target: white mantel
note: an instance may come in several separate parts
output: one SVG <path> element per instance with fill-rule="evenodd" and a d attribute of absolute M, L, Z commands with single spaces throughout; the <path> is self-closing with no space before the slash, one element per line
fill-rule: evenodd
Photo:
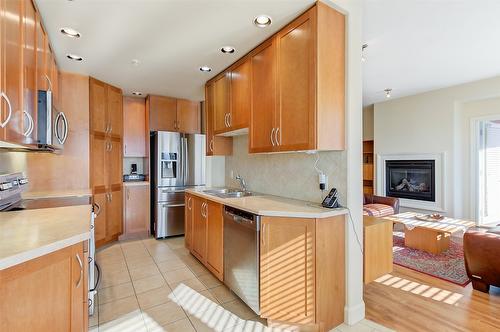
<path fill-rule="evenodd" d="M 445 189 L 446 181 L 445 171 L 446 153 L 414 154 L 403 154 L 376 154 L 376 195 L 385 196 L 386 192 L 386 175 L 385 162 L 388 160 L 435 160 L 435 201 L 433 202 L 400 198 L 400 207 L 412 208 L 431 211 L 442 212 L 446 211 Z"/>

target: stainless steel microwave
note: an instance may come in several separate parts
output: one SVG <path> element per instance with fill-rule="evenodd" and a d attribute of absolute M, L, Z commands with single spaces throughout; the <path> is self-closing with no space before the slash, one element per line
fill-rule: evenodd
<path fill-rule="evenodd" d="M 38 129 L 37 141 L 39 148 L 52 149 L 58 150 L 62 149 L 68 137 L 69 126 L 65 113 L 57 110 L 53 103 L 53 96 L 51 91 L 38 90 L 38 95 L 37 129 Z"/>

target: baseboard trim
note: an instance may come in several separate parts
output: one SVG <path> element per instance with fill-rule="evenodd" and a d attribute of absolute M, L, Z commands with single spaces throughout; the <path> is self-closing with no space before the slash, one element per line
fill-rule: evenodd
<path fill-rule="evenodd" d="M 365 318 L 365 305 L 364 301 L 361 301 L 361 302 L 353 306 L 347 306 L 347 304 L 344 308 L 344 323 L 351 326 L 359 322 Z"/>

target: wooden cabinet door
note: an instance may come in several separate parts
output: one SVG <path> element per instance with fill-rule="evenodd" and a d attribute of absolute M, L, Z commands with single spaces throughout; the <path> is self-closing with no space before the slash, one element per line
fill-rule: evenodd
<path fill-rule="evenodd" d="M 186 194 L 185 197 L 185 246 L 187 249 L 191 249 L 192 245 L 193 231 L 193 196 L 189 194 Z"/>
<path fill-rule="evenodd" d="M 123 97 L 123 131 L 124 153 L 124 157 L 146 157 L 146 129 L 145 100 L 141 98 Z"/>
<path fill-rule="evenodd" d="M 107 186 L 106 169 L 107 154 L 109 149 L 109 143 L 104 135 L 92 135 L 91 138 L 91 184 L 92 188 L 97 189 L 105 190 Z"/>
<path fill-rule="evenodd" d="M 260 296 L 261 316 L 268 319 L 293 323 L 309 324 L 315 322 L 315 219 L 263 217 L 261 227 L 261 246 L 260 263 L 261 271 L 260 276 L 261 292 Z"/>
<path fill-rule="evenodd" d="M 36 82 L 37 86 L 37 90 L 41 90 L 48 91 L 48 80 L 45 76 L 47 72 L 46 67 L 46 48 L 45 50 L 46 42 L 46 35 L 44 30 L 42 26 L 41 16 L 37 13 L 36 16 L 36 60 L 37 80 Z"/>
<path fill-rule="evenodd" d="M 122 162 L 122 150 L 121 141 L 116 138 L 110 138 L 109 141 L 109 145 L 106 164 L 106 170 L 108 182 L 109 187 L 121 185 L 123 181 L 122 173 L 123 175 Z"/>
<path fill-rule="evenodd" d="M 101 245 L 105 241 L 106 237 L 107 212 L 107 194 L 103 189 L 102 191 L 93 193 L 93 204 L 97 205 L 98 213 L 95 219 L 95 238 L 96 244 Z"/>
<path fill-rule="evenodd" d="M 84 310 L 83 295 L 87 286 L 83 281 L 85 276 L 80 270 L 80 265 L 76 258 L 76 254 L 80 254 L 80 258 L 84 264 L 82 253 L 82 244 L 81 243 L 28 261 L 0 271 L 0 291 L 2 295 L 2 301 L 0 301 L 0 311 L 2 315 L 0 322 L 0 331 L 28 331 L 32 332 L 53 331 L 83 331 L 83 316 Z"/>
<path fill-rule="evenodd" d="M 71 281 L 71 327 L 70 331 L 78 332 L 83 331 L 84 321 L 84 296 L 88 291 L 88 283 L 83 282 L 86 280 L 85 273 L 85 265 L 89 263 L 85 258 L 83 250 L 83 243 L 82 243 L 72 246 L 72 259 L 71 266 L 72 264 Z M 88 310 L 85 314 L 88 315 Z"/>
<path fill-rule="evenodd" d="M 51 51 L 49 67 L 49 72 L 52 86 L 53 102 L 56 107 L 56 108 L 60 108 L 60 104 L 59 85 L 59 74 L 56 62 L 55 61 L 55 55 Z"/>
<path fill-rule="evenodd" d="M 214 85 L 215 84 L 211 83 L 206 85 L 205 90 L 205 102 L 204 106 L 205 114 L 205 121 L 206 143 L 206 155 L 210 156 L 214 155 L 214 95 Z"/>
<path fill-rule="evenodd" d="M 106 86 L 107 90 L 107 114 L 109 126 L 109 134 L 113 137 L 122 137 L 123 131 L 123 115 L 122 98 L 122 94 L 121 90 L 112 86 L 108 85 Z"/>
<path fill-rule="evenodd" d="M 233 69 L 231 71 L 231 84 L 230 91 L 231 95 L 230 100 L 231 104 L 230 119 L 231 130 L 235 130 L 248 127 L 251 107 L 251 60 L 246 60 Z"/>
<path fill-rule="evenodd" d="M 145 185 L 131 185 L 124 187 L 124 194 L 125 214 L 123 219 L 125 228 L 124 230 L 124 234 L 127 238 L 138 237 L 143 237 L 149 235 L 149 186 Z"/>
<path fill-rule="evenodd" d="M 252 83 L 251 88 L 252 92 L 250 128 L 249 143 L 249 150 L 251 153 L 264 152 L 271 152 L 275 150 L 276 111 L 277 104 L 276 83 L 277 68 L 276 47 L 275 39 L 273 39 L 262 45 L 251 58 L 252 66 Z"/>
<path fill-rule="evenodd" d="M 177 130 L 182 133 L 197 134 L 201 132 L 200 106 L 199 102 L 182 99 L 177 99 Z"/>
<path fill-rule="evenodd" d="M 278 52 L 278 91 L 279 105 L 278 150 L 285 151 L 307 150 L 315 148 L 315 110 L 316 106 L 315 91 L 316 50 L 315 33 L 316 10 L 310 10 L 289 25 L 277 34 Z"/>
<path fill-rule="evenodd" d="M 207 201 L 207 212 L 208 216 L 207 229 L 207 249 L 206 260 L 207 266 L 222 282 L 223 278 L 223 205 L 212 201 Z"/>
<path fill-rule="evenodd" d="M 2 12 L 0 18 L 2 38 L 0 40 L 2 51 L 2 70 L 1 74 L 2 78 L 2 90 L 7 97 L 1 99 L 1 108 L 0 121 L 6 125 L 3 128 L 4 135 L 4 140 L 15 143 L 24 143 L 23 130 L 23 120 L 24 116 L 22 111 L 23 105 L 22 93 L 21 89 L 22 85 L 22 55 L 23 51 L 22 42 L 22 9 L 21 11 L 22 1 L 0 0 L 0 7 Z M 8 98 L 10 102 L 10 109 L 5 99 Z"/>
<path fill-rule="evenodd" d="M 123 203 L 122 188 L 108 192 L 107 212 L 107 222 L 106 237 L 107 241 L 116 240 L 118 235 L 122 234 L 123 226 L 123 220 L 122 201 Z"/>
<path fill-rule="evenodd" d="M 228 120 L 230 109 L 230 74 L 226 72 L 223 76 L 214 82 L 214 133 L 216 134 L 228 131 Z"/>
<path fill-rule="evenodd" d="M 206 239 L 207 229 L 206 206 L 206 201 L 202 199 L 192 195 L 193 221 L 193 232 L 191 253 L 201 261 L 205 263 L 206 257 L 206 245 L 207 237 Z"/>
<path fill-rule="evenodd" d="M 150 117 L 149 122 L 150 131 L 176 131 L 177 129 L 176 120 L 177 122 L 177 102 L 175 98 L 166 97 L 158 96 L 149 96 L 149 113 Z"/>
<path fill-rule="evenodd" d="M 23 120 L 23 132 L 25 136 L 25 142 L 29 144 L 36 142 L 36 122 L 37 116 L 36 112 L 37 108 L 37 93 L 36 82 L 37 78 L 36 61 L 36 13 L 31 0 L 24 0 L 23 31 L 24 35 L 23 50 Z"/>
<path fill-rule="evenodd" d="M 107 132 L 108 126 L 107 118 L 106 113 L 106 84 L 102 82 L 92 78 L 90 78 L 89 83 L 89 96 L 90 100 L 89 104 L 90 108 L 90 130 L 94 133 L 98 132 L 103 134 Z"/>

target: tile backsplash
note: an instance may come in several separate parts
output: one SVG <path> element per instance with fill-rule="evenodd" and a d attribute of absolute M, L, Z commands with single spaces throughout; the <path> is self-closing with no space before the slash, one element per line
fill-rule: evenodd
<path fill-rule="evenodd" d="M 263 154 L 248 154 L 248 135 L 243 136 L 237 136 L 233 138 L 233 155 L 225 158 L 225 182 L 227 186 L 238 187 L 240 182 L 231 177 L 231 171 L 235 177 L 238 173 L 246 180 L 248 189 L 253 191 L 314 202 L 321 202 L 323 197 L 331 187 L 336 187 L 340 195 L 340 203 L 345 205 L 346 201 L 347 158 L 346 151 L 319 152 L 318 168 L 328 176 L 328 189 L 323 194 L 319 188 L 318 174 L 314 168 L 317 154 L 295 153 Z"/>

